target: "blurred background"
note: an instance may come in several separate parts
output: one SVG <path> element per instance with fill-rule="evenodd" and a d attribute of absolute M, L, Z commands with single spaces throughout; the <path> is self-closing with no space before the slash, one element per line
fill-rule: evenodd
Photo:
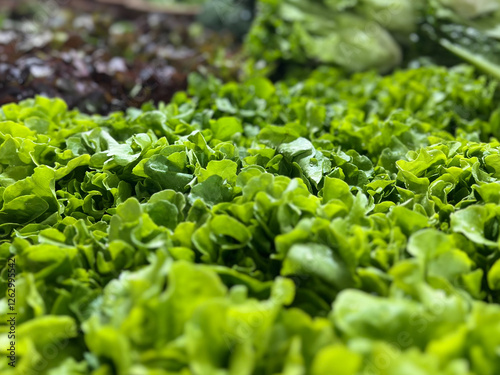
<path fill-rule="evenodd" d="M 188 74 L 193 71 L 201 71 L 228 78 L 234 77 L 237 68 L 233 56 L 238 51 L 242 37 L 249 27 L 253 16 L 253 1 L 247 0 L 210 1 L 192 0 L 183 1 L 167 0 L 46 0 L 36 1 L 2 0 L 0 4 L 0 105 L 32 97 L 37 94 L 62 97 L 70 106 L 85 112 L 103 114 L 132 107 L 137 107 L 149 102 L 168 101 L 175 92 L 186 88 Z"/>

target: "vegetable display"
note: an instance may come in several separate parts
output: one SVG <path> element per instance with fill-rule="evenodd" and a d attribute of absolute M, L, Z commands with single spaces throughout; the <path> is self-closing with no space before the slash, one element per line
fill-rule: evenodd
<path fill-rule="evenodd" d="M 148 105 L 103 117 L 69 110 L 63 100 L 38 97 L 0 108 L 0 263 L 4 296 L 7 259 L 15 255 L 17 268 L 18 360 L 15 370 L 0 360 L 1 374 L 186 375 L 332 375 L 371 374 L 494 375 L 500 373 L 500 273 L 499 232 L 500 204 L 500 112 L 496 82 L 465 65 L 448 68 L 431 65 L 380 76 L 373 72 L 348 76 L 333 68 L 318 68 L 304 80 L 290 79 L 275 83 L 258 76 L 239 83 L 191 75 L 188 92 L 178 92 L 168 104 Z M 0 302 L 1 322 L 7 321 L 7 296 Z M 6 326 L 1 325 L 0 347 L 7 347 Z"/>

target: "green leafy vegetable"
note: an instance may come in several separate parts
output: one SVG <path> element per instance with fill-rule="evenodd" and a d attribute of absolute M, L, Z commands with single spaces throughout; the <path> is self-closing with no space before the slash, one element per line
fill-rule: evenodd
<path fill-rule="evenodd" d="M 170 103 L 103 117 L 68 111 L 62 100 L 39 98 L 1 107 L 0 114 L 0 258 L 3 297 L 0 304 L 2 322 L 8 319 L 7 271 L 9 258 L 16 259 L 17 369 L 0 362 L 1 374 L 27 374 L 34 369 L 41 374 L 141 375 L 272 374 L 409 374 L 490 375 L 499 373 L 498 349 L 500 345 L 499 166 L 500 147 L 497 84 L 466 66 L 447 68 L 430 66 L 382 76 L 365 72 L 345 78 L 339 70 L 320 68 L 303 81 L 292 79 L 274 83 L 261 76 L 238 84 L 192 76 L 189 94 L 178 93 Z M 329 2 L 349 10 L 357 1 Z M 8 326 L 2 324 L 0 341 L 5 348 Z M 369 10 L 384 3 L 362 2 Z"/>

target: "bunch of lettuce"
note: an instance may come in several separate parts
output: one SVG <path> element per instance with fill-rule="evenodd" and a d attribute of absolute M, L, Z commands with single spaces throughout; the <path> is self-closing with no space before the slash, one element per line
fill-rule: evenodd
<path fill-rule="evenodd" d="M 493 0 L 472 1 L 468 0 L 320 0 L 259 0 L 258 5 L 258 14 L 248 35 L 245 46 L 247 53 L 253 57 L 253 64 L 268 73 L 284 66 L 297 65 L 303 66 L 336 65 L 350 72 L 374 70 L 384 73 L 413 60 L 428 57 L 439 63 L 453 65 L 465 60 L 496 77 L 500 78 L 500 60 L 498 56 L 500 49 L 500 2 Z"/>
<path fill-rule="evenodd" d="M 496 78 L 500 80 L 500 1 L 496 0 L 471 1 L 467 0 L 458 1 L 441 0 L 430 0 L 427 10 L 426 19 L 421 28 L 424 41 L 430 41 L 448 51 L 457 58 L 470 63 Z M 438 56 L 444 53 L 437 49 Z"/>
<path fill-rule="evenodd" d="M 7 259 L 16 259 L 17 365 L 15 370 L 0 360 L 1 374 L 91 375 L 295 375 L 366 374 L 493 375 L 499 373 L 500 321 L 500 117 L 496 82 L 477 75 L 470 66 L 452 68 L 430 67 L 397 72 L 385 78 L 369 72 L 346 78 L 336 69 L 318 69 L 307 80 L 272 83 L 263 77 L 237 83 L 191 76 L 189 91 L 156 108 L 149 105 L 104 117 L 69 111 L 62 100 L 39 97 L 0 109 L 0 285 L 4 297 L 0 301 L 0 347 L 7 347 Z"/>

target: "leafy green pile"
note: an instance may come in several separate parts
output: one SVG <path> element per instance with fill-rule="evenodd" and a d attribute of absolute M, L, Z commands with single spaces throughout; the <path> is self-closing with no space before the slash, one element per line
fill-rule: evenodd
<path fill-rule="evenodd" d="M 170 103 L 101 117 L 69 111 L 62 100 L 37 98 L 3 106 L 0 112 L 0 244 L 1 288 L 5 296 L 7 259 L 14 256 L 17 264 L 18 362 L 15 370 L 0 360 L 1 374 L 237 375 L 464 374 L 491 375 L 500 373 L 500 254 L 499 250 L 500 184 L 500 112 L 495 84 L 464 65 L 450 70 L 432 66 L 395 73 L 385 78 L 368 72 L 345 79 L 338 70 L 318 69 L 305 81 L 273 83 L 262 77 L 238 84 L 191 76 L 189 92 L 177 94 Z M 0 346 L 7 347 L 7 326 L 1 325 Z M 7 321 L 7 297 L 0 303 L 2 322 Z"/>
<path fill-rule="evenodd" d="M 336 65 L 352 72 L 374 69 L 385 73 L 405 63 L 427 57 L 439 64 L 453 65 L 465 60 L 497 78 L 500 78 L 500 2 L 496 0 L 259 0 L 257 16 L 246 40 L 246 50 L 266 73 L 288 65 L 313 66 L 324 64 Z"/>

